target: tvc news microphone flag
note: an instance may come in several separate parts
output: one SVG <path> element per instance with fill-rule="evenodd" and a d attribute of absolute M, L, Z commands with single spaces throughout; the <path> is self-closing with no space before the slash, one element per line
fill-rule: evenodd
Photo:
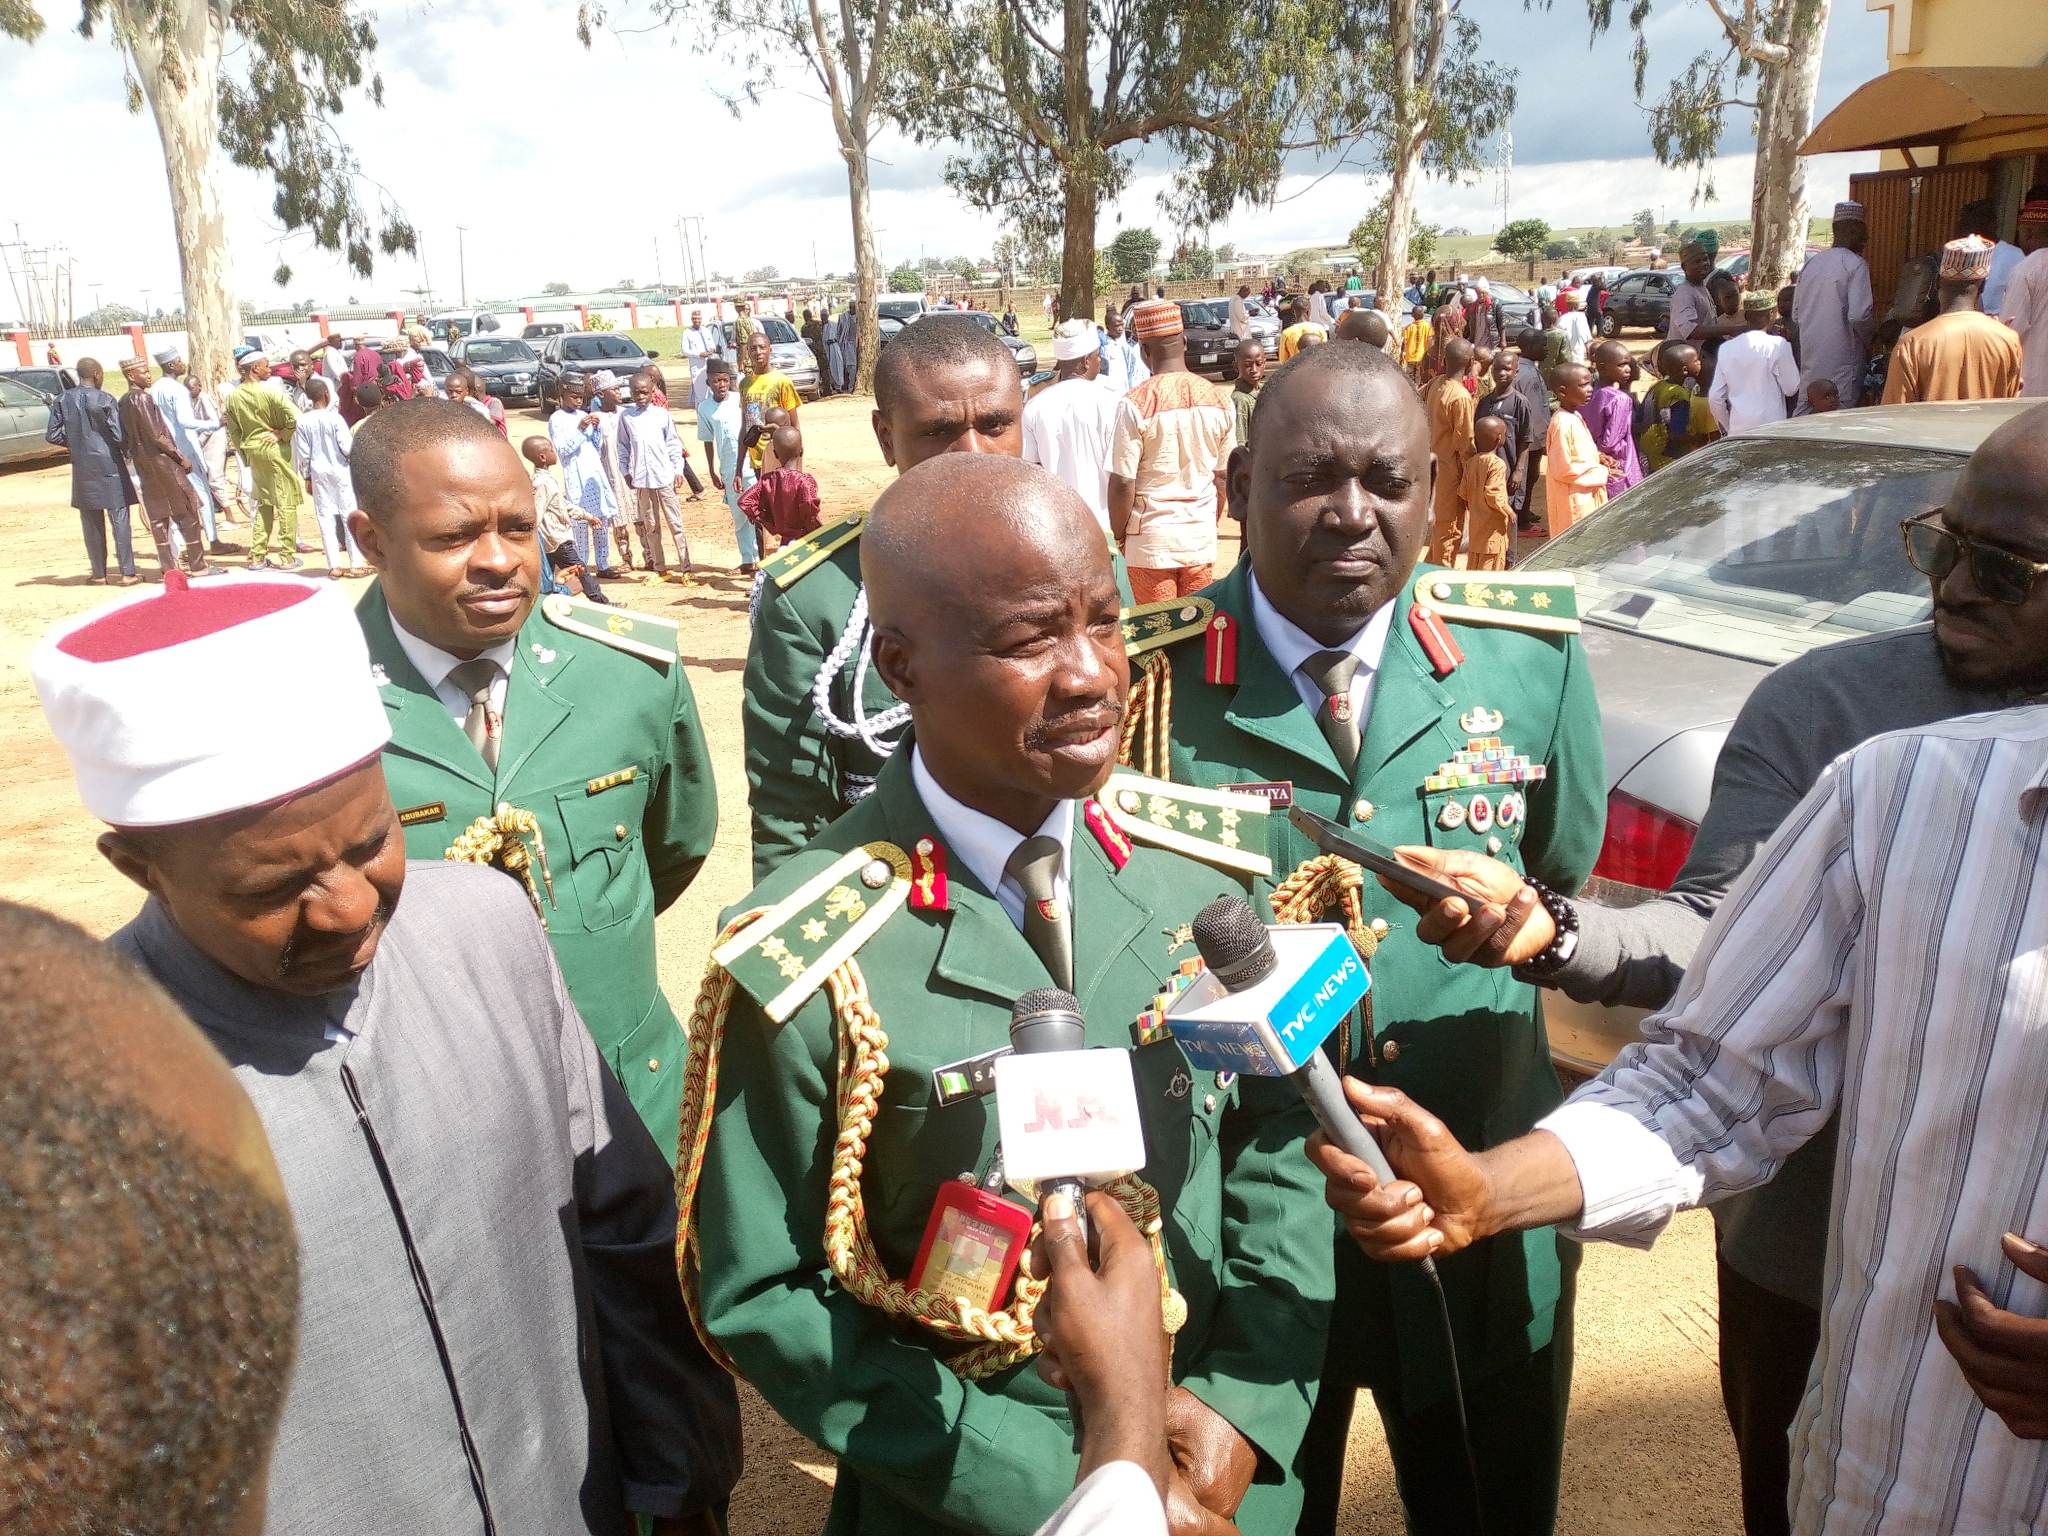
<path fill-rule="evenodd" d="M 1276 962 L 1266 977 L 1237 992 L 1226 988 L 1213 970 L 1204 972 L 1169 1004 L 1166 1021 L 1192 1066 L 1253 1076 L 1288 1076 L 1299 1069 L 1370 990 L 1370 976 L 1343 928 L 1335 924 L 1309 924 L 1267 928 Z"/>

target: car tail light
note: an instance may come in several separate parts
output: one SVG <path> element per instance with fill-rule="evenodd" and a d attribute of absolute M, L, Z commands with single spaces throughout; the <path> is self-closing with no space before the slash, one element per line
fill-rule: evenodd
<path fill-rule="evenodd" d="M 1605 838 L 1593 872 L 1594 878 L 1661 892 L 1670 889 L 1688 857 L 1697 831 L 1696 825 L 1617 789 L 1608 798 Z"/>

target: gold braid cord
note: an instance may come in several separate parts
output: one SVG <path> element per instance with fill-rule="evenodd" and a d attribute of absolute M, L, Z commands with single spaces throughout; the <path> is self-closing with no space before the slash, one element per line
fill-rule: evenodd
<path fill-rule="evenodd" d="M 547 905 L 554 905 L 554 891 L 539 823 L 534 814 L 501 801 L 493 815 L 477 817 L 444 853 L 444 859 L 500 868 L 522 882 L 544 930 L 549 926 L 533 871 L 536 864 L 546 889 Z"/>
<path fill-rule="evenodd" d="M 1346 933 L 1368 969 L 1381 940 L 1364 919 L 1362 903 L 1363 872 L 1358 865 L 1335 854 L 1320 853 L 1305 861 L 1276 886 L 1269 899 L 1276 922 L 1283 924 L 1312 923 L 1324 918 L 1334 906 L 1339 910 Z M 1351 1022 L 1348 1014 L 1340 1026 L 1338 1062 L 1348 1065 L 1351 1058 Z M 1369 992 L 1363 1005 L 1367 1041 L 1372 1040 L 1372 998 Z"/>
<path fill-rule="evenodd" d="M 1012 1305 L 995 1312 L 890 1278 L 868 1229 L 862 1182 L 866 1152 L 889 1064 L 888 1037 L 871 1003 L 859 964 L 850 956 L 826 980 L 834 1008 L 837 1038 L 836 1112 L 837 1118 L 823 1237 L 826 1259 L 836 1278 L 854 1298 L 894 1318 L 918 1324 L 949 1342 L 968 1345 L 945 1361 L 962 1379 L 975 1380 L 1000 1372 L 1038 1352 L 1031 1316 L 1046 1287 L 1019 1267 Z M 697 1334 L 715 1359 L 733 1371 L 730 1357 L 711 1339 L 701 1316 L 698 1264 L 690 1250 L 695 1239 L 695 1203 L 716 1096 L 718 1054 L 735 984 L 729 973 L 714 963 L 708 971 L 691 1020 L 683 1089 L 676 1178 L 679 1215 L 677 1260 L 682 1289 Z M 1106 1187 L 1150 1241 L 1160 1277 L 1167 1331 L 1176 1332 L 1186 1318 L 1185 1303 L 1167 1282 L 1158 1195 L 1145 1181 L 1127 1176 Z M 729 925 L 720 942 L 758 915 L 750 912 Z"/>
<path fill-rule="evenodd" d="M 1169 777 L 1169 751 L 1172 699 L 1172 674 L 1170 660 L 1163 649 L 1145 653 L 1138 665 L 1138 674 L 1132 681 L 1119 752 L 1119 762 L 1146 776 L 1164 779 Z"/>

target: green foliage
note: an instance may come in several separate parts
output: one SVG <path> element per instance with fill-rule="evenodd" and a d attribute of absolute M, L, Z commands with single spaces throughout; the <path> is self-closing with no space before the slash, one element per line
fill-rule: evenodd
<path fill-rule="evenodd" d="M 1635 213 L 1632 221 L 1635 237 L 1646 244 L 1655 241 L 1657 232 L 1654 209 L 1644 207 Z"/>
<path fill-rule="evenodd" d="M 752 285 L 770 283 L 779 280 L 780 276 L 779 268 L 771 264 L 751 269 L 744 274 L 741 282 Z"/>
<path fill-rule="evenodd" d="M 1217 258 L 1209 247 L 1195 242 L 1183 242 L 1174 251 L 1168 262 L 1167 277 L 1172 280 L 1207 280 L 1212 277 Z"/>
<path fill-rule="evenodd" d="M 1545 260 L 1560 261 L 1569 261 L 1578 259 L 1585 254 L 1585 247 L 1576 238 L 1546 242 L 1542 253 Z"/>
<path fill-rule="evenodd" d="M 888 276 L 889 289 L 893 292 L 923 292 L 925 287 L 925 275 L 917 267 L 904 263 L 895 268 Z"/>
<path fill-rule="evenodd" d="M 544 296 L 553 297 L 565 297 L 571 293 L 571 288 L 568 283 L 560 281 L 550 281 L 544 285 L 541 291 Z"/>
<path fill-rule="evenodd" d="M 1512 221 L 1493 238 L 1493 247 L 1503 255 L 1532 261 L 1542 253 L 1550 238 L 1551 230 L 1546 221 L 1535 217 Z"/>
<path fill-rule="evenodd" d="M 1347 241 L 1368 274 L 1376 267 L 1385 244 L 1388 198 L 1384 193 L 1370 211 L 1353 227 Z M 1425 270 L 1436 261 L 1444 233 L 1439 225 L 1417 221 L 1410 226 L 1407 266 L 1418 271 Z"/>
<path fill-rule="evenodd" d="M 1112 273 L 1116 281 L 1124 283 L 1142 283 L 1150 277 L 1161 247 L 1161 239 L 1148 228 L 1128 227 L 1119 232 L 1107 248 Z"/>
<path fill-rule="evenodd" d="M 295 0 L 240 0 L 218 8 L 226 23 L 227 51 L 238 56 L 238 69 L 219 78 L 219 142 L 234 164 L 272 177 L 272 213 L 288 234 L 306 234 L 321 248 L 341 255 L 354 273 L 369 275 L 378 251 L 387 256 L 415 249 L 414 228 L 381 188 L 369 188 L 335 123 L 350 93 L 360 86 L 373 104 L 382 105 L 382 77 L 363 69 L 377 48 L 374 28 L 349 0 L 307 6 Z M 89 39 L 105 24 L 124 56 L 127 108 L 140 113 L 149 89 L 181 91 L 194 63 L 183 51 L 187 0 L 83 0 L 78 32 Z M 44 25 L 31 0 L 0 0 L 0 34 L 33 42 Z M 142 29 L 150 52 L 162 51 L 156 79 L 145 81 L 129 27 Z M 280 286 L 290 280 L 290 267 L 281 264 L 275 275 Z"/>
<path fill-rule="evenodd" d="M 589 316 L 585 325 L 585 329 L 591 331 L 610 331 L 615 328 L 613 322 L 601 313 L 592 312 Z"/>
<path fill-rule="evenodd" d="M 1408 263 L 1411 268 L 1426 269 L 1438 259 L 1438 247 L 1444 234 L 1439 225 L 1428 223 L 1417 223 L 1411 226 L 1408 248 Z"/>

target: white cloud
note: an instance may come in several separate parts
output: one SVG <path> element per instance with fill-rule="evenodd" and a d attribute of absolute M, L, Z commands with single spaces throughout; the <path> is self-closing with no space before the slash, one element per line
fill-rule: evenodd
<path fill-rule="evenodd" d="M 270 216 L 267 179 L 231 169 L 227 181 L 236 284 L 255 303 L 399 299 L 431 277 L 437 303 L 457 297 L 456 225 L 466 226 L 466 271 L 471 297 L 515 297 L 556 279 L 582 289 L 631 278 L 678 277 L 677 215 L 705 216 L 711 265 L 730 272 L 772 263 L 787 273 L 852 264 L 843 175 L 825 109 L 795 67 L 766 105 L 735 121 L 716 95 L 727 69 L 671 34 L 603 35 L 589 51 L 575 42 L 569 9 L 451 1 L 377 6 L 385 107 L 352 102 L 341 123 L 367 174 L 388 188 L 421 232 L 424 258 L 384 263 L 364 281 L 303 240 L 284 241 Z M 9 157 L 7 213 L 31 244 L 65 246 L 81 311 L 95 299 L 167 304 L 179 289 L 168 197 L 153 122 L 122 110 L 120 58 L 106 41 L 86 42 L 57 19 L 37 44 L 0 46 L 0 141 L 33 148 Z M 1718 162 L 1716 201 L 1694 209 L 1691 176 L 1658 168 L 1647 156 L 1520 167 L 1513 175 L 1511 215 L 1543 217 L 1556 226 L 1619 222 L 1646 202 L 1678 220 L 1746 213 L 1749 156 Z M 880 144 L 874 211 L 885 261 L 985 252 L 1001 227 L 943 187 L 940 152 L 898 140 Z M 1211 228 L 1212 238 L 1267 252 L 1343 237 L 1378 189 L 1349 170 L 1304 193 L 1309 176 L 1288 177 L 1271 209 L 1248 209 Z M 1426 186 L 1420 211 L 1436 223 L 1490 229 L 1499 219 L 1492 179 L 1469 186 Z M 1102 225 L 1107 240 L 1121 219 L 1166 228 L 1157 206 L 1166 175 L 1139 174 Z M 1811 201 L 1820 209 L 1844 191 L 1854 156 L 1811 162 Z M 1527 91 L 1522 112 L 1568 110 Z M 280 258 L 296 272 L 285 291 L 270 280 Z"/>

